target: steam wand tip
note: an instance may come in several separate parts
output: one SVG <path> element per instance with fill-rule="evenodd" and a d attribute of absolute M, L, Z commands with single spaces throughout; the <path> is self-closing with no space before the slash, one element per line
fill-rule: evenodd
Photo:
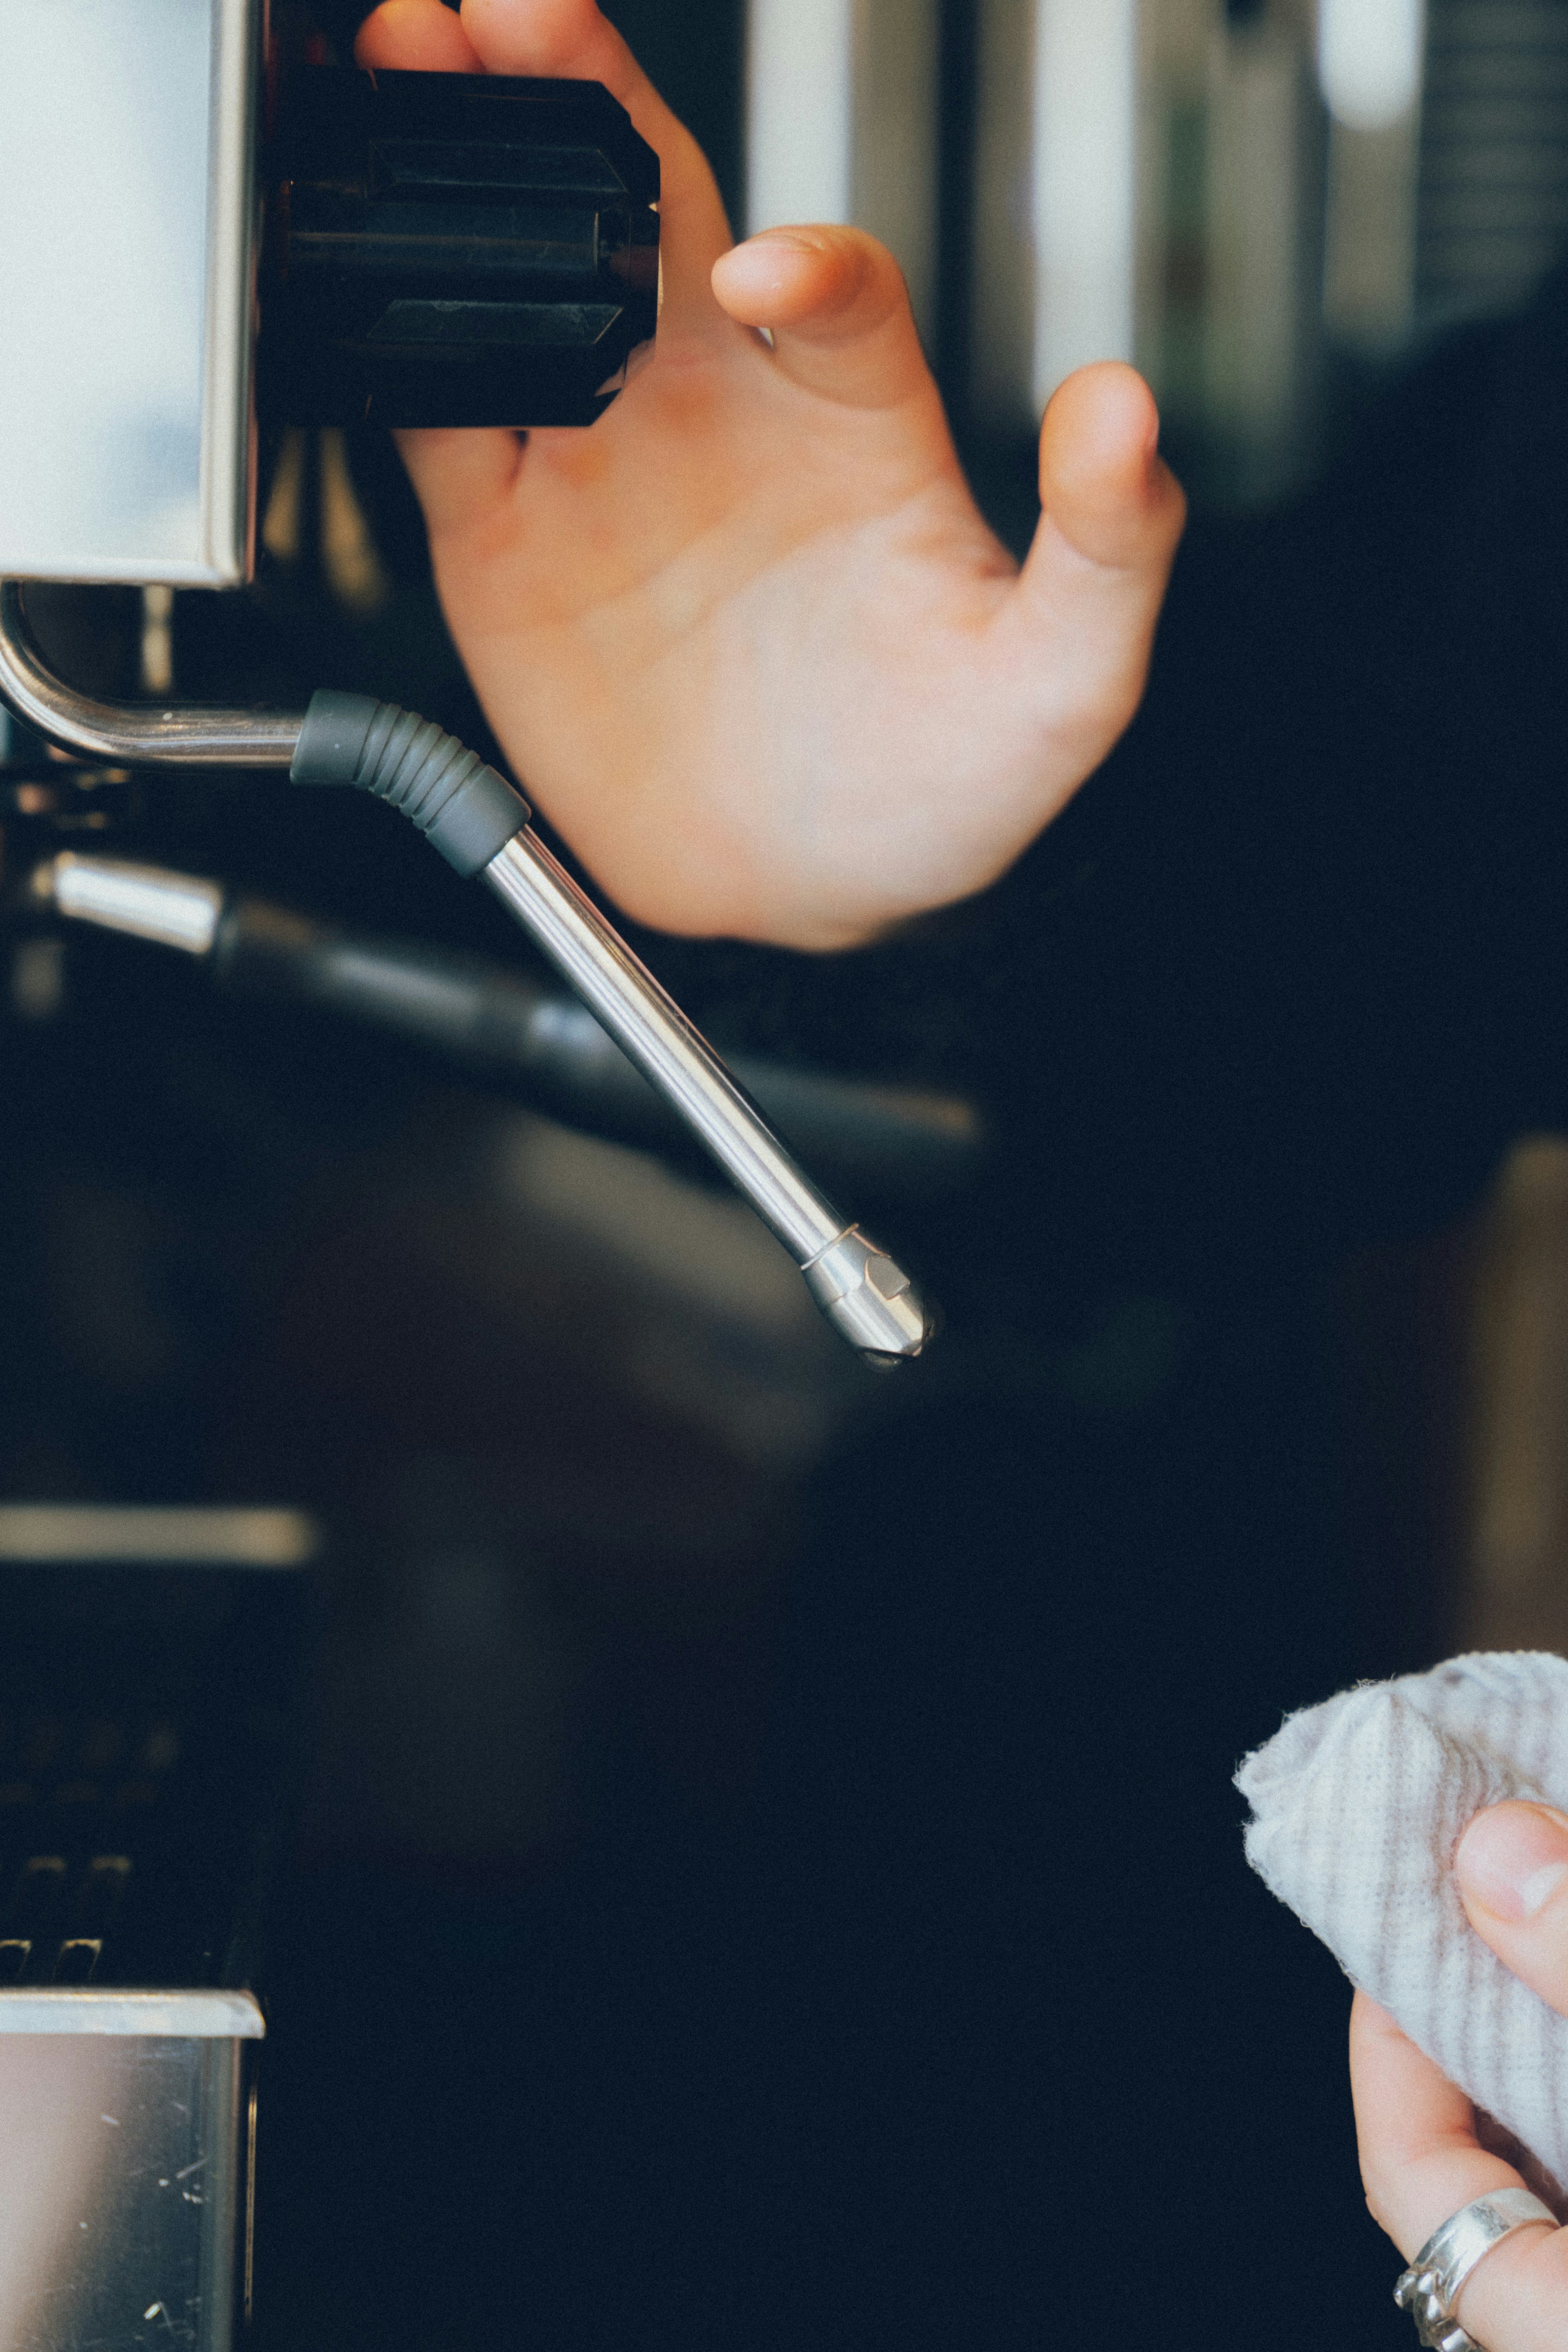
<path fill-rule="evenodd" d="M 820 1307 L 843 1337 L 864 1355 L 883 1362 L 915 1360 L 936 1334 L 936 1314 L 924 1306 L 909 1279 L 895 1261 L 856 1228 L 852 1226 L 803 1270 L 806 1282 Z"/>

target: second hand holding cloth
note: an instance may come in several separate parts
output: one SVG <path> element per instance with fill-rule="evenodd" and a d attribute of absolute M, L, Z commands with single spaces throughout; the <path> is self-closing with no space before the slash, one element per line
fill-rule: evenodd
<path fill-rule="evenodd" d="M 1463 1657 L 1425 1675 L 1350 1691 L 1291 1717 L 1275 1738 L 1244 1762 L 1237 1784 L 1254 1810 L 1245 1838 L 1248 1858 L 1271 1889 L 1329 1946 L 1354 1983 L 1385 2009 L 1409 2039 L 1537 2161 L 1560 2211 L 1568 2174 L 1568 2022 L 1507 1969 L 1470 1927 L 1453 1871 L 1455 1849 L 1477 1813 L 1516 1799 L 1568 1808 L 1568 1662 L 1551 1654 L 1522 1653 Z"/>

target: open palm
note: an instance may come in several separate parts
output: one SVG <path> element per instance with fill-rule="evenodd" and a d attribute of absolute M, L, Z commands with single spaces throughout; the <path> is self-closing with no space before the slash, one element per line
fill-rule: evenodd
<path fill-rule="evenodd" d="M 997 877 L 1099 763 L 1135 709 L 1184 506 L 1158 457 L 1153 400 L 1128 368 L 1085 369 L 1056 395 L 1041 439 L 1041 528 L 1022 574 L 978 516 L 959 468 L 895 264 L 873 240 L 841 227 L 770 232 L 734 249 L 712 173 L 591 0 L 465 0 L 460 19 L 436 0 L 388 0 L 362 27 L 357 54 L 371 66 L 580 76 L 605 82 L 662 158 L 665 299 L 655 358 L 590 431 L 415 433 L 401 438 L 426 516 L 442 604 L 473 682 L 525 788 L 628 913 L 668 929 L 827 949 L 861 940 L 906 915 L 968 895 Z"/>

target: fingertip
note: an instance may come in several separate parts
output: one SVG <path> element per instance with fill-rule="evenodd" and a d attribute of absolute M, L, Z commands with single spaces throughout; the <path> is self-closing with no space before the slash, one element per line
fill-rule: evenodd
<path fill-rule="evenodd" d="M 1062 382 L 1048 404 L 1042 428 L 1042 448 L 1047 454 L 1071 461 L 1075 453 L 1093 453 L 1101 462 L 1134 462 L 1148 466 L 1157 450 L 1159 429 L 1158 409 L 1148 385 L 1135 369 L 1121 362 L 1099 362 L 1079 369 Z"/>
<path fill-rule="evenodd" d="M 356 63 L 370 69 L 481 72 L 484 67 L 457 15 L 439 0 L 384 0 L 361 26 L 353 47 Z"/>
<path fill-rule="evenodd" d="M 1104 562 L 1124 562 L 1141 555 L 1151 522 L 1173 547 L 1185 519 L 1185 498 L 1159 455 L 1159 415 L 1152 392 L 1135 370 L 1123 362 L 1100 362 L 1079 370 L 1061 385 L 1047 408 L 1040 436 L 1040 467 L 1041 505 L 1083 551 Z"/>
<path fill-rule="evenodd" d="M 1455 1873 L 1466 1907 L 1483 1932 L 1486 1920 L 1527 1931 L 1561 1906 L 1568 1912 L 1568 1818 L 1555 1809 L 1534 1802 L 1512 1801 L 1484 1811 L 1470 1822 L 1455 1853 Z"/>
<path fill-rule="evenodd" d="M 863 274 L 860 255 L 829 232 L 804 228 L 779 228 L 762 232 L 728 250 L 713 265 L 712 288 L 720 305 L 740 324 L 761 328 L 787 327 L 826 317 L 853 302 Z"/>

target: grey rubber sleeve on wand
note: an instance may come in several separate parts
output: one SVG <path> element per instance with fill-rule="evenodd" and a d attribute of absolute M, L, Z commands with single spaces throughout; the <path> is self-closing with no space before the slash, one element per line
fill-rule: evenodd
<path fill-rule="evenodd" d="M 517 790 L 471 751 L 433 723 L 397 707 L 358 695 L 322 689 L 312 696 L 289 772 L 295 784 L 359 787 L 389 803 L 408 817 L 456 871 L 467 878 L 479 874 L 530 820 L 531 809 Z"/>

